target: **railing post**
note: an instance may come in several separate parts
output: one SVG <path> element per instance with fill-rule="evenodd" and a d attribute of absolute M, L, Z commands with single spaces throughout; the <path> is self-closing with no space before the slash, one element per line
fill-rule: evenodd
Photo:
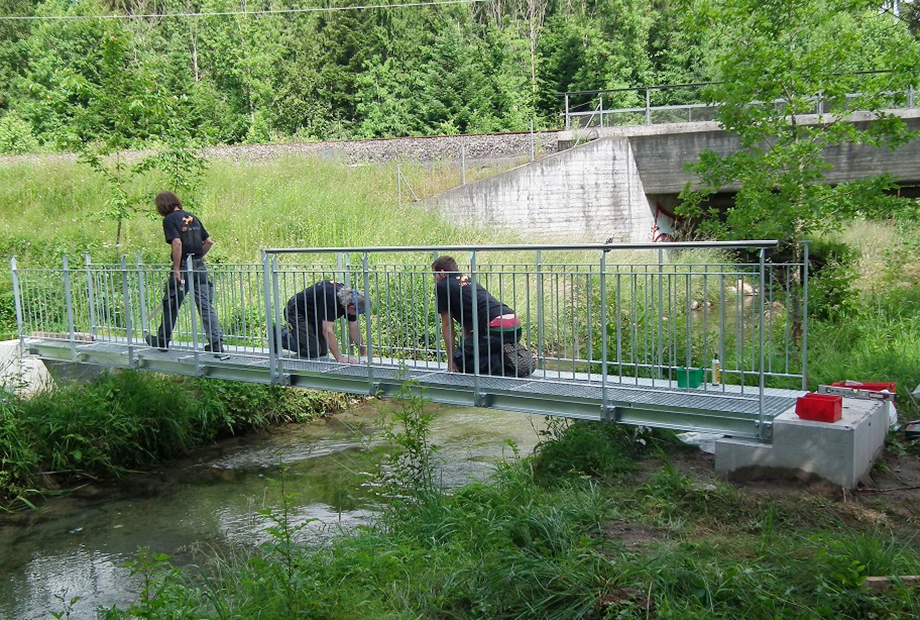
<path fill-rule="evenodd" d="M 571 127 L 570 115 L 569 100 L 569 94 L 565 92 L 565 129 L 568 131 Z"/>
<path fill-rule="evenodd" d="M 22 313 L 22 304 L 19 277 L 16 256 L 14 255 L 10 260 L 12 279 L 12 285 L 14 297 L 14 303 L 17 325 L 17 332 L 20 342 L 20 350 L 21 354 L 25 353 L 24 348 L 23 318 Z"/>
<path fill-rule="evenodd" d="M 73 308 L 71 284 L 68 256 L 64 255 L 62 261 L 64 287 L 65 303 L 67 318 L 70 344 L 71 360 L 75 362 L 76 358 L 75 332 L 74 325 Z"/>
<path fill-rule="evenodd" d="M 200 374 L 200 361 L 199 357 L 200 351 L 200 347 L 198 325 L 198 313 L 195 309 L 190 311 L 191 319 L 194 367 L 195 365 L 196 374 Z M 194 280 L 193 268 L 193 259 L 190 254 L 186 259 L 186 275 L 188 288 L 187 289 L 186 297 L 191 296 L 193 302 L 195 301 L 196 289 L 196 284 Z"/>
<path fill-rule="evenodd" d="M 801 345 L 802 353 L 802 389 L 807 391 L 808 335 L 808 293 L 809 271 L 809 241 L 803 241 L 803 285 L 802 318 L 802 341 Z"/>
<path fill-rule="evenodd" d="M 465 153 L 465 144 L 461 143 L 460 147 L 461 153 L 461 184 L 466 186 L 466 176 Z"/>
<path fill-rule="evenodd" d="M 601 420 L 608 420 L 609 412 L 607 381 L 608 377 L 608 347 L 607 324 L 607 306 L 606 283 L 606 256 L 607 250 L 602 250 L 600 258 L 600 294 L 601 316 L 600 326 L 602 337 L 602 362 L 601 377 L 602 409 Z"/>
<path fill-rule="evenodd" d="M 142 333 L 150 332 L 149 325 L 149 319 L 146 310 L 148 306 L 148 300 L 145 283 L 146 277 L 146 273 L 143 268 L 142 254 L 138 251 L 136 255 L 136 264 L 138 284 L 139 304 L 141 312 Z"/>
<path fill-rule="evenodd" d="M 759 304 L 759 401 L 758 405 L 759 411 L 759 435 L 762 440 L 767 440 L 771 439 L 771 435 L 767 430 L 765 423 L 765 400 L 764 396 L 765 386 L 765 321 L 765 286 L 766 282 L 765 273 L 765 260 L 766 250 L 762 247 L 759 252 L 759 290 L 758 292 Z"/>
<path fill-rule="evenodd" d="M 126 337 L 128 346 L 128 359 L 130 368 L 135 366 L 135 358 L 132 333 L 133 330 L 131 317 L 130 294 L 126 258 L 123 254 L 120 259 L 120 267 L 122 279 L 123 303 L 125 322 Z"/>
<path fill-rule="evenodd" d="M 534 121 L 531 117 L 530 124 L 530 154 L 531 156 L 530 159 L 532 163 L 535 159 L 535 142 L 534 125 Z"/>
<path fill-rule="evenodd" d="M 366 349 L 366 363 L 368 375 L 368 394 L 374 395 L 375 390 L 373 389 L 374 383 L 372 335 L 372 327 L 371 314 L 373 309 L 370 303 L 370 295 L 369 254 L 365 252 L 362 259 L 363 279 L 363 293 L 365 300 L 365 332 L 363 341 Z M 360 361 L 360 346 L 358 349 L 358 357 Z"/>
<path fill-rule="evenodd" d="M 94 286 L 91 265 L 91 260 L 89 252 L 86 252 L 84 256 L 84 262 L 87 280 L 88 306 L 90 326 L 90 333 L 94 338 L 96 335 L 95 299 Z"/>
<path fill-rule="evenodd" d="M 267 332 L 269 353 L 268 358 L 270 382 L 274 384 L 279 383 L 280 348 L 281 328 L 277 313 L 272 309 L 276 307 L 272 302 L 272 281 L 269 254 L 263 251 L 262 256 L 263 284 L 263 301 Z"/>
<path fill-rule="evenodd" d="M 599 122 L 600 128 L 604 128 L 604 115 L 603 98 L 602 94 L 599 98 Z"/>
<path fill-rule="evenodd" d="M 663 326 L 664 306 L 664 293 L 663 286 L 664 282 L 663 265 L 663 248 L 657 249 L 657 262 L 658 296 L 657 303 L 658 307 L 656 313 L 658 317 L 657 326 L 657 356 L 656 365 L 658 372 L 658 377 L 662 379 L 662 374 L 664 359 L 663 336 L 664 324 Z M 653 375 L 652 382 L 654 387 L 655 377 Z M 668 382 L 670 386 L 670 372 Z"/>
<path fill-rule="evenodd" d="M 652 125 L 651 113 L 650 88 L 646 86 L 645 91 L 646 96 L 645 99 L 645 117 L 646 125 Z"/>
<path fill-rule="evenodd" d="M 542 267 L 541 250 L 537 250 L 535 259 L 536 289 L 537 323 L 537 352 L 538 360 L 543 360 L 545 352 L 544 349 L 544 295 L 543 290 Z"/>
<path fill-rule="evenodd" d="M 481 388 L 480 366 L 479 327 L 478 302 L 476 272 L 476 250 L 470 251 L 470 272 L 472 291 L 472 323 L 473 327 L 472 331 L 474 364 L 474 401 L 477 407 L 480 405 L 482 399 Z M 461 339 L 461 354 L 463 347 Z"/>

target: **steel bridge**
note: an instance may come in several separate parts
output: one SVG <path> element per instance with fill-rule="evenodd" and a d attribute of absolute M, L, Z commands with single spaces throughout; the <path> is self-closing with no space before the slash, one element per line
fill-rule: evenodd
<path fill-rule="evenodd" d="M 710 243 L 600 244 L 267 249 L 255 264 L 210 263 L 216 307 L 225 336 L 225 354 L 209 353 L 191 294 L 183 305 L 170 347 L 165 352 L 145 345 L 144 334 L 156 333 L 162 287 L 171 267 L 123 258 L 118 263 L 94 263 L 87 254 L 82 265 L 72 265 L 66 256 L 57 268 L 24 268 L 11 261 L 19 337 L 24 351 L 53 361 L 390 397 L 406 388 L 434 402 L 683 430 L 705 431 L 770 442 L 773 417 L 792 407 L 806 383 L 808 277 L 806 244 L 803 263 L 772 263 L 769 256 L 775 240 Z M 435 256 L 454 255 L 462 270 L 523 319 L 523 339 L 539 363 L 535 374 L 525 378 L 447 372 L 430 266 Z M 282 311 L 291 296 L 321 279 L 334 279 L 364 293 L 373 310 L 359 317 L 368 355 L 341 364 L 331 358 L 302 359 L 281 348 Z M 348 342 L 343 324 L 339 342 Z"/>

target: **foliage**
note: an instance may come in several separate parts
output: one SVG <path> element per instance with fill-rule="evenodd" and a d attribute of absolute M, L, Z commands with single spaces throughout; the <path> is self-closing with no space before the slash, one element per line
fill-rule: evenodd
<path fill-rule="evenodd" d="M 252 6 L 229 0 L 158 0 L 155 11 L 143 0 L 14 0 L 0 9 L 5 14 L 90 18 L 0 23 L 0 110 L 15 110 L 33 129 L 36 139 L 46 148 L 64 148 L 80 134 L 72 121 L 96 105 L 88 89 L 104 80 L 106 38 L 114 29 L 130 51 L 130 63 L 122 66 L 126 98 L 113 104 L 108 117 L 149 109 L 131 83 L 142 72 L 159 86 L 157 99 L 176 97 L 189 102 L 181 117 L 189 123 L 191 141 L 200 144 L 253 143 L 295 139 L 326 139 L 529 129 L 532 120 L 538 128 L 557 126 L 560 90 L 637 86 L 658 76 L 686 84 L 701 65 L 691 52 L 695 38 L 681 33 L 672 4 L 661 0 L 618 0 L 596 4 L 560 3 L 532 0 L 480 7 L 475 4 L 431 7 L 347 9 L 355 2 L 340 2 L 329 11 L 295 11 L 309 7 L 301 0 L 286 0 L 272 7 L 295 10 L 285 14 L 252 14 Z M 153 147 L 160 140 L 154 130 L 147 135 L 124 128 L 126 138 Z M 146 15 L 117 20 L 92 17 L 113 14 Z"/>
<path fill-rule="evenodd" d="M 599 422 L 577 421 L 571 422 L 563 418 L 554 419 L 548 418 L 545 439 L 535 448 L 533 460 L 534 474 L 537 480 L 550 482 L 565 476 L 589 476 L 603 479 L 625 474 L 634 471 L 634 460 L 643 456 L 656 444 L 669 441 L 666 434 L 649 428 Z"/>
<path fill-rule="evenodd" d="M 883 111 L 890 106 L 884 94 L 910 83 L 910 69 L 917 49 L 906 36 L 902 23 L 877 10 L 875 3 L 858 0 L 830 0 L 762 2 L 747 0 L 713 0 L 699 3 L 699 10 L 687 14 L 691 25 L 711 33 L 712 75 L 719 80 L 708 89 L 709 101 L 719 103 L 718 119 L 725 129 L 738 137 L 740 149 L 728 155 L 706 151 L 687 169 L 699 176 L 699 183 L 684 190 L 681 214 L 701 219 L 701 228 L 724 238 L 779 238 L 794 248 L 802 240 L 821 230 L 834 230 L 857 213 L 886 211 L 893 206 L 886 196 L 894 181 L 887 176 L 833 185 L 822 184 L 828 171 L 824 150 L 845 143 L 894 148 L 911 138 L 902 120 Z M 724 213 L 706 203 L 708 198 L 726 186 L 739 186 L 734 205 Z M 843 119 L 854 110 L 871 111 L 878 122 L 865 129 Z"/>
<path fill-rule="evenodd" d="M 14 154 L 33 153 L 39 151 L 40 146 L 33 134 L 31 126 L 14 112 L 10 112 L 0 117 L 0 154 Z"/>
<path fill-rule="evenodd" d="M 283 388 L 195 378 L 189 379 L 166 377 L 140 372 L 123 371 L 102 374 L 88 383 L 66 383 L 27 399 L 12 398 L 2 403 L 0 434 L 0 461 L 3 465 L 0 481 L 0 497 L 5 505 L 35 485 L 38 469 L 54 472 L 60 484 L 81 478 L 117 475 L 124 471 L 161 462 L 207 440 L 284 421 L 300 421 L 343 408 L 347 401 L 344 397 Z"/>
<path fill-rule="evenodd" d="M 436 454 L 439 448 L 430 442 L 430 427 L 435 415 L 425 411 L 425 399 L 416 393 L 419 389 L 419 383 L 404 379 L 397 394 L 397 408 L 389 412 L 390 418 L 381 434 L 386 443 L 385 452 L 378 464 L 373 483 L 381 495 L 398 506 L 403 502 L 409 504 L 419 501 L 425 501 L 429 496 L 438 492 L 439 486 L 436 476 Z"/>

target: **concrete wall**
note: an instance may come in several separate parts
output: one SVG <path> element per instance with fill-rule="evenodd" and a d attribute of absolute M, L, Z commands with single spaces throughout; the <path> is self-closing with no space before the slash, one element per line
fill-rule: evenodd
<path fill-rule="evenodd" d="M 709 150 L 726 155 L 741 148 L 738 139 L 722 130 L 716 122 L 590 129 L 593 140 L 497 176 L 427 199 L 424 204 L 457 223 L 474 222 L 504 231 L 515 232 L 528 241 L 567 241 L 600 242 L 610 239 L 622 242 L 646 242 L 671 231 L 671 220 L 664 214 L 675 209 L 679 192 L 698 179 L 684 171 L 685 163 L 698 161 L 700 151 Z M 920 139 L 915 138 L 896 148 L 847 144 L 826 149 L 825 160 L 832 167 L 824 174 L 829 183 L 849 182 L 887 172 L 904 186 L 920 186 Z M 920 110 L 898 111 L 910 130 L 920 130 Z M 576 132 L 560 132 L 557 142 L 560 148 L 571 146 L 579 139 Z M 867 115 L 854 115 L 848 120 L 863 128 L 872 121 Z M 802 117 L 801 123 L 816 122 L 818 118 Z M 726 186 L 721 191 L 736 191 L 738 187 Z"/>
<path fill-rule="evenodd" d="M 612 237 L 615 241 L 645 241 L 650 239 L 653 217 L 636 165 L 629 138 L 614 137 L 594 141 L 574 149 L 569 149 L 499 175 L 449 191 L 423 201 L 424 205 L 439 212 L 453 222 L 464 224 L 475 222 L 500 230 L 519 234 L 528 241 L 602 242 Z"/>

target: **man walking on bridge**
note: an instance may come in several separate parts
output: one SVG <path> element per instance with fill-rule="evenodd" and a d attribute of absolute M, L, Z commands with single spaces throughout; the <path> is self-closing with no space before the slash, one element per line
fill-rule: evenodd
<path fill-rule="evenodd" d="M 444 255 L 436 259 L 431 266 L 436 282 L 435 288 L 436 310 L 440 315 L 449 371 L 471 373 L 476 371 L 476 342 L 474 324 L 478 333 L 479 373 L 484 374 L 515 376 L 528 376 L 534 371 L 533 360 L 529 350 L 519 344 L 522 333 L 521 321 L 515 314 L 514 310 L 496 299 L 477 283 L 473 287 L 469 275 L 461 274 L 454 257 Z M 455 321 L 462 326 L 463 338 L 459 348 L 455 348 L 456 338 Z"/>
<path fill-rule="evenodd" d="M 156 336 L 149 334 L 145 336 L 146 344 L 166 351 L 178 317 L 178 313 L 191 284 L 203 329 L 208 341 L 204 348 L 215 353 L 223 353 L 222 333 L 216 312 L 212 305 L 213 286 L 203 259 L 214 242 L 199 219 L 182 209 L 181 201 L 173 192 L 163 191 L 155 197 L 156 210 L 163 218 L 163 227 L 166 243 L 171 244 L 172 272 L 166 283 L 162 303 L 163 318 Z M 191 283 L 184 277 L 184 270 L 190 257 L 192 262 Z"/>
<path fill-rule="evenodd" d="M 334 328 L 336 319 L 343 317 L 347 319 L 350 341 L 358 347 L 359 355 L 366 355 L 367 351 L 362 342 L 357 315 L 366 313 L 366 302 L 362 294 L 332 280 L 323 280 L 294 295 L 288 302 L 283 315 L 287 324 L 281 331 L 281 348 L 296 352 L 301 358 L 324 358 L 330 352 L 337 361 L 343 363 L 357 363 L 358 359 L 343 355 L 339 348 Z"/>

